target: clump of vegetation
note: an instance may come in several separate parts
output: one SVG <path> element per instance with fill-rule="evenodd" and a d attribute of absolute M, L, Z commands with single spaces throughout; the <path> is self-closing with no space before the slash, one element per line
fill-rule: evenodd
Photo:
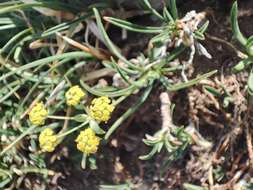
<path fill-rule="evenodd" d="M 0 2 L 0 32 L 3 36 L 0 42 L 0 108 L 1 112 L 0 127 L 0 188 L 18 189 L 23 187 L 24 179 L 27 174 L 32 173 L 43 177 L 44 188 L 48 187 L 47 180 L 49 176 L 56 176 L 56 172 L 47 165 L 47 157 L 53 157 L 54 154 L 61 155 L 64 148 L 71 149 L 73 144 L 75 148 L 69 156 L 78 158 L 78 162 L 83 170 L 100 170 L 97 161 L 106 157 L 102 152 L 115 134 L 127 121 L 141 109 L 142 105 L 152 101 L 150 97 L 155 90 L 161 95 L 155 99 L 160 102 L 160 113 L 158 113 L 161 123 L 153 134 L 146 130 L 142 142 L 151 150 L 143 156 L 140 149 L 138 156 L 140 160 L 156 159 L 156 156 L 166 154 L 166 158 L 162 162 L 163 169 L 161 176 L 167 171 L 173 162 L 182 160 L 187 151 L 197 149 L 209 154 L 214 145 L 205 139 L 190 119 L 187 126 L 180 125 L 174 121 L 174 110 L 181 105 L 174 104 L 171 98 L 171 94 L 198 84 L 216 74 L 218 70 L 212 70 L 207 73 L 193 73 L 194 67 L 194 58 L 197 54 L 212 60 L 212 56 L 202 44 L 206 40 L 205 35 L 209 22 L 206 17 L 207 13 L 203 12 L 190 11 L 180 18 L 175 0 L 164 1 L 159 9 L 155 9 L 152 3 L 147 0 L 142 0 L 141 5 L 143 9 L 140 13 L 160 23 L 155 26 L 139 25 L 122 18 L 121 14 L 116 14 L 108 2 L 94 3 L 84 6 L 82 2 L 21 0 Z M 126 56 L 114 42 L 115 38 L 107 28 L 112 24 L 125 36 L 127 31 L 145 34 L 149 36 L 146 50 L 140 51 L 136 57 Z M 247 54 L 242 61 L 232 69 L 239 72 L 249 66 L 253 61 L 253 37 L 246 39 L 240 32 L 237 21 L 237 4 L 235 3 L 231 11 L 232 27 L 236 38 L 245 48 Z M 212 165 L 213 160 L 209 159 L 199 165 L 203 169 L 205 182 L 207 173 L 212 176 L 211 181 L 209 175 L 209 186 L 214 185 L 214 180 L 221 181 L 225 175 L 221 167 Z M 222 104 L 226 110 L 234 100 L 228 90 L 222 84 L 222 92 L 216 89 L 206 85 L 205 90 L 217 97 L 223 97 Z M 126 180 L 126 184 L 117 185 L 101 185 L 99 189 L 132 189 L 139 188 L 138 184 Z M 184 183 L 184 189 L 205 189 L 207 188 Z M 253 87 L 251 73 L 248 82 L 248 91 L 252 95 Z M 234 185 L 250 188 L 249 180 Z M 122 104 L 128 104 L 124 111 L 120 109 Z"/>

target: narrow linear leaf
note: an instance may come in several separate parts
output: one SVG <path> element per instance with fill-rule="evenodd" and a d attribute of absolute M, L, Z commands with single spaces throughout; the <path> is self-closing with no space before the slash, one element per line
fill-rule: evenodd
<path fill-rule="evenodd" d="M 204 188 L 200 186 L 190 184 L 186 183 L 184 184 L 183 185 L 185 190 L 207 190 L 207 188 Z"/>
<path fill-rule="evenodd" d="M 106 32 L 102 23 L 101 18 L 97 9 L 95 8 L 93 8 L 93 9 L 96 19 L 98 26 L 101 31 L 101 33 L 103 36 L 105 43 L 106 41 L 106 46 L 111 50 L 114 55 L 115 55 L 126 64 L 131 68 L 133 68 L 137 70 L 137 71 L 141 70 L 140 68 L 129 61 L 123 56 L 115 46 L 111 40 L 110 39 Z"/>
<path fill-rule="evenodd" d="M 169 5 L 170 11 L 174 19 L 174 20 L 178 19 L 178 13 L 176 4 L 176 0 L 169 0 Z"/>
<path fill-rule="evenodd" d="M 252 57 L 253 57 L 253 35 L 249 37 L 247 41 L 246 48 L 248 54 Z"/>
<path fill-rule="evenodd" d="M 248 91 L 250 95 L 253 95 L 253 68 L 250 73 L 250 75 L 248 81 Z"/>
<path fill-rule="evenodd" d="M 139 156 L 139 159 L 144 160 L 148 160 L 152 158 L 157 151 L 158 150 L 158 146 L 154 146 L 152 149 L 147 155 Z"/>
<path fill-rule="evenodd" d="M 173 85 L 167 86 L 168 91 L 174 91 L 181 90 L 181 89 L 189 87 L 194 85 L 198 83 L 202 80 L 207 78 L 211 76 L 217 72 L 217 70 L 214 70 L 214 71 L 201 75 L 196 78 L 184 83 Z"/>
<path fill-rule="evenodd" d="M 249 58 L 242 60 L 232 68 L 232 71 L 236 73 L 237 72 L 239 72 L 249 67 L 253 62 L 253 60 Z"/>
<path fill-rule="evenodd" d="M 146 6 L 151 12 L 153 14 L 158 18 L 163 21 L 164 21 L 164 19 L 162 15 L 153 8 L 148 0 L 143 0 L 143 1 Z"/>
<path fill-rule="evenodd" d="M 163 28 L 161 27 L 142 26 L 123 20 L 111 17 L 103 17 L 104 19 L 105 20 L 110 23 L 120 27 L 128 30 L 131 31 L 143 33 L 161 33 L 163 30 Z"/>
<path fill-rule="evenodd" d="M 82 52 L 68 52 L 70 53 L 65 53 L 60 55 L 56 55 L 49 57 L 38 60 L 22 66 L 14 70 L 2 75 L 0 78 L 0 82 L 1 81 L 16 73 L 39 66 L 47 64 L 50 62 L 57 60 L 60 60 L 66 58 L 80 58 L 82 57 L 87 58 L 91 58 L 92 56 L 90 54 Z"/>
<path fill-rule="evenodd" d="M 117 90 L 113 92 L 107 92 L 99 90 L 92 88 L 85 83 L 81 80 L 80 79 L 80 83 L 83 88 L 90 93 L 96 96 L 102 96 L 115 97 L 124 96 L 129 94 L 135 90 L 138 88 L 134 85 L 132 85 L 124 89 Z"/>
<path fill-rule="evenodd" d="M 105 140 L 107 140 L 116 129 L 131 115 L 145 102 L 149 95 L 152 89 L 152 83 L 145 91 L 138 101 L 137 100 L 136 104 L 131 107 L 120 117 L 119 117 L 109 129 L 105 135 Z"/>
<path fill-rule="evenodd" d="M 238 8 L 237 1 L 235 1 L 232 7 L 231 12 L 231 20 L 232 28 L 234 35 L 239 42 L 243 45 L 245 46 L 247 42 L 247 40 L 243 35 L 240 30 L 238 23 L 238 17 L 237 19 L 238 12 Z"/>

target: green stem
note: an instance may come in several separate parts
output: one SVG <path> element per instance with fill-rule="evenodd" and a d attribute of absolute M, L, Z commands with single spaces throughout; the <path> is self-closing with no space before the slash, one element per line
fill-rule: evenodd
<path fill-rule="evenodd" d="M 129 94 L 125 96 L 122 96 L 113 102 L 113 105 L 116 106 L 127 98 L 130 94 Z"/>
<path fill-rule="evenodd" d="M 85 169 L 86 167 L 87 158 L 87 154 L 84 153 L 82 157 L 81 165 L 82 169 Z"/>
<path fill-rule="evenodd" d="M 14 70 L 2 75 L 0 78 L 0 82 L 1 81 L 9 77 L 14 74 L 23 72 L 23 71 L 36 67 L 41 66 L 53 61 L 60 60 L 67 58 L 78 58 L 82 57 L 87 58 L 93 57 L 91 55 L 83 52 L 78 51 L 76 52 L 70 52 L 59 55 L 55 55 L 50 57 L 44 58 L 41 59 L 27 64 L 20 67 Z"/>
<path fill-rule="evenodd" d="M 15 144 L 19 142 L 21 140 L 27 135 L 31 133 L 37 126 L 33 126 L 31 127 L 30 127 L 24 132 L 16 139 L 3 150 L 0 154 L 0 156 L 1 156 L 11 149 L 14 145 L 15 147 Z"/>
<path fill-rule="evenodd" d="M 231 12 L 231 20 L 232 28 L 234 35 L 239 42 L 244 46 L 245 46 L 247 42 L 247 37 L 246 39 L 242 33 L 241 33 L 238 22 L 238 8 L 237 1 L 235 1 L 232 7 Z"/>
<path fill-rule="evenodd" d="M 73 120 L 73 117 L 59 116 L 55 116 L 51 115 L 53 116 L 47 116 L 47 118 L 61 120 Z"/>
<path fill-rule="evenodd" d="M 123 122 L 139 108 L 146 100 L 152 89 L 152 83 L 146 90 L 142 96 L 133 107 L 130 108 L 117 120 L 115 122 L 110 128 L 105 135 L 105 140 L 107 140 L 110 136 Z"/>
<path fill-rule="evenodd" d="M 73 133 L 73 132 L 78 130 L 90 122 L 88 121 L 87 121 L 83 123 L 78 126 L 73 128 L 74 129 L 69 130 L 64 133 L 57 135 L 57 138 L 60 138 L 68 135 L 72 133 Z"/>
<path fill-rule="evenodd" d="M 6 95 L 0 99 L 0 103 L 1 103 L 7 99 L 21 87 L 21 85 L 19 85 L 14 88 L 8 93 Z"/>
<path fill-rule="evenodd" d="M 26 174 L 29 173 L 39 173 L 45 175 L 50 175 L 54 174 L 54 171 L 46 169 L 38 168 L 28 167 L 23 168 L 19 169 L 24 173 Z"/>

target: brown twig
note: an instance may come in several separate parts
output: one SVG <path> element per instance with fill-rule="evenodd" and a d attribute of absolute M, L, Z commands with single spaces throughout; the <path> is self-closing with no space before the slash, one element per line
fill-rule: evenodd
<path fill-rule="evenodd" d="M 243 58 L 243 59 L 248 57 L 247 55 L 237 49 L 234 45 L 227 41 L 215 36 L 213 36 L 207 33 L 205 33 L 206 37 L 211 40 L 217 42 L 224 44 L 229 47 L 234 51 L 236 52 L 238 57 Z"/>
<path fill-rule="evenodd" d="M 250 164 L 250 168 L 253 169 L 253 153 L 252 138 L 252 134 L 250 129 L 249 128 L 248 124 L 246 124 L 246 130 L 245 128 L 246 132 L 246 139 L 248 152 L 249 156 Z"/>
<path fill-rule="evenodd" d="M 161 108 L 162 124 L 162 128 L 165 129 L 165 128 L 169 129 L 171 127 L 172 123 L 171 112 L 170 113 L 171 102 L 169 96 L 167 92 L 164 92 L 160 94 L 161 107 L 160 110 Z"/>
<path fill-rule="evenodd" d="M 83 51 L 89 53 L 95 57 L 101 60 L 109 60 L 110 56 L 111 55 L 105 54 L 105 53 L 94 48 L 86 45 L 84 45 L 66 36 L 61 35 L 63 34 L 58 33 L 56 34 L 68 43 L 73 46 L 77 48 L 82 50 Z"/>

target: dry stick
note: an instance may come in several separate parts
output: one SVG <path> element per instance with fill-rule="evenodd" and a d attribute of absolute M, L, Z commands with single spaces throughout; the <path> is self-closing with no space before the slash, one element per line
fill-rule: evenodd
<path fill-rule="evenodd" d="M 46 92 L 43 92 L 39 94 L 36 98 L 30 105 L 29 107 L 20 117 L 21 120 L 28 114 L 35 105 L 37 102 L 38 102 L 44 97 L 45 93 Z"/>
<path fill-rule="evenodd" d="M 228 134 L 226 137 L 222 138 L 219 142 L 219 143 L 218 147 L 214 153 L 214 155 L 212 161 L 212 162 L 217 163 L 219 162 L 219 157 L 221 156 L 222 152 L 224 152 L 228 147 L 230 141 L 230 137 Z"/>
<path fill-rule="evenodd" d="M 242 52 L 238 50 L 237 49 L 236 47 L 229 42 L 215 36 L 212 36 L 212 35 L 205 33 L 207 34 L 205 34 L 207 38 L 213 41 L 214 41 L 224 44 L 229 47 L 234 51 L 236 52 L 238 57 L 243 58 L 243 59 L 248 57 L 247 55 Z"/>
<path fill-rule="evenodd" d="M 161 108 L 162 124 L 162 129 L 171 129 L 169 128 L 175 125 L 172 124 L 171 111 L 170 113 L 171 102 L 169 96 L 167 92 L 162 92 L 160 95 L 161 106 L 160 110 Z"/>
<path fill-rule="evenodd" d="M 101 60 L 108 60 L 109 58 L 109 56 L 105 54 L 100 51 L 97 51 L 95 48 L 89 47 L 86 46 L 67 37 L 62 35 L 61 34 L 57 32 L 56 34 L 63 39 L 68 43 L 73 46 L 84 51 L 85 52 L 89 53 L 95 57 Z"/>
<path fill-rule="evenodd" d="M 214 184 L 213 171 L 213 166 L 211 162 L 210 165 L 208 172 L 208 180 L 210 189 L 212 189 L 212 188 Z"/>
<path fill-rule="evenodd" d="M 253 153 L 252 140 L 252 136 L 251 131 L 249 127 L 249 123 L 251 118 L 250 116 L 252 115 L 253 103 L 253 99 L 250 97 L 248 101 L 248 105 L 247 116 L 246 114 L 243 124 L 244 122 L 245 129 L 244 127 L 246 134 L 246 140 L 248 152 L 250 165 L 250 169 L 253 170 Z"/>
<path fill-rule="evenodd" d="M 248 122 L 246 125 L 246 136 L 247 146 L 250 162 L 250 168 L 253 169 L 253 151 L 252 140 L 252 136 L 250 128 L 249 130 Z"/>
<path fill-rule="evenodd" d="M 59 133 L 61 133 L 66 132 L 64 131 L 68 128 L 69 120 L 69 119 L 65 119 L 63 127 Z M 72 109 L 69 105 L 68 109 L 67 107 L 66 118 L 69 118 L 72 111 Z"/>
<path fill-rule="evenodd" d="M 234 187 L 236 183 L 241 177 L 248 168 L 249 166 L 246 164 L 243 168 L 236 172 L 236 173 L 231 180 L 230 179 L 227 183 L 219 185 L 214 186 L 211 190 L 227 190 L 234 189 Z"/>

